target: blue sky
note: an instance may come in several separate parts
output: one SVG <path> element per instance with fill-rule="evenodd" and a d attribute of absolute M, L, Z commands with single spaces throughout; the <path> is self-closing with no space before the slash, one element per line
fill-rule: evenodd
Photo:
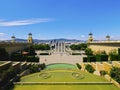
<path fill-rule="evenodd" d="M 33 38 L 38 39 L 43 39 L 62 38 L 66 38 L 73 39 L 84 40 L 88 38 L 88 33 L 91 32 L 93 33 L 95 39 L 105 39 L 105 37 L 108 33 L 110 35 L 112 39 L 120 39 L 120 0 L 0 0 L 0 40 L 9 39 L 13 35 L 15 35 L 17 39 L 18 38 L 27 38 L 27 35 L 30 31 L 33 35 Z"/>

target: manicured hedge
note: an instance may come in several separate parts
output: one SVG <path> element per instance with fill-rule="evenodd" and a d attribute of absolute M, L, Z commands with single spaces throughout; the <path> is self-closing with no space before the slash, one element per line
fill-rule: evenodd
<path fill-rule="evenodd" d="M 80 70 L 82 68 L 80 64 L 78 63 L 76 63 L 77 66 Z"/>
<path fill-rule="evenodd" d="M 97 54 L 96 57 L 96 61 L 100 62 L 103 61 L 108 61 L 108 55 L 104 54 Z"/>
<path fill-rule="evenodd" d="M 96 56 L 92 55 L 88 55 L 87 59 L 89 63 L 90 62 L 96 62 Z"/>
<path fill-rule="evenodd" d="M 118 61 L 119 59 L 118 60 L 118 55 L 116 54 L 110 54 L 109 57 L 110 55 L 110 60 L 113 61 Z"/>
<path fill-rule="evenodd" d="M 34 56 L 27 56 L 26 59 L 27 62 L 39 62 L 39 58 Z"/>
<path fill-rule="evenodd" d="M 87 57 L 83 57 L 83 62 L 87 62 L 87 60 L 88 62 Z"/>
<path fill-rule="evenodd" d="M 118 48 L 118 55 L 120 55 L 120 48 Z"/>
<path fill-rule="evenodd" d="M 90 64 L 86 64 L 85 67 L 85 68 L 89 73 L 93 73 L 95 70 Z"/>
<path fill-rule="evenodd" d="M 88 55 L 87 57 L 83 57 L 83 62 L 96 62 L 96 56 L 94 55 Z"/>
<path fill-rule="evenodd" d="M 81 53 L 72 53 L 72 55 L 81 55 Z"/>
<path fill-rule="evenodd" d="M 38 55 L 49 55 L 49 53 L 41 53 Z"/>

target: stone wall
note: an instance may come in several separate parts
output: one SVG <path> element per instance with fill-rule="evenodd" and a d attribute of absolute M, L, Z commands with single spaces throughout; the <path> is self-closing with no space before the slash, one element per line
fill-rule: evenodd
<path fill-rule="evenodd" d="M 90 42 L 92 43 L 88 43 L 88 47 L 92 49 L 94 51 L 103 50 L 107 51 L 105 52 L 108 53 L 112 50 L 120 48 L 120 42 Z"/>

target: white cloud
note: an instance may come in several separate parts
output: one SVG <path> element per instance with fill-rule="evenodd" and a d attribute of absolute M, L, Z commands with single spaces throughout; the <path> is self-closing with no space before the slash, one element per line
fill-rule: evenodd
<path fill-rule="evenodd" d="M 6 34 L 4 33 L 0 33 L 0 36 L 4 36 Z"/>
<path fill-rule="evenodd" d="M 27 25 L 39 23 L 48 22 L 50 22 L 54 20 L 50 18 L 37 18 L 35 19 L 28 19 L 22 20 L 8 21 L 0 20 L 0 26 L 18 26 Z"/>
<path fill-rule="evenodd" d="M 84 38 L 85 36 L 86 35 L 81 35 L 81 38 Z"/>

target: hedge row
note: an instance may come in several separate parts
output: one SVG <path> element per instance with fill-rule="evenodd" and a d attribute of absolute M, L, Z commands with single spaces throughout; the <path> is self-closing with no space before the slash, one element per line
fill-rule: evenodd
<path fill-rule="evenodd" d="M 38 55 L 49 55 L 49 53 L 41 53 Z"/>
<path fill-rule="evenodd" d="M 98 55 L 88 55 L 87 57 L 83 57 L 83 62 L 97 62 L 108 61 L 108 55 L 102 54 Z"/>
<path fill-rule="evenodd" d="M 72 53 L 72 55 L 81 55 L 81 53 Z"/>
<path fill-rule="evenodd" d="M 110 60 L 113 61 L 120 61 L 120 55 L 116 54 L 110 54 L 109 57 L 110 55 Z"/>

